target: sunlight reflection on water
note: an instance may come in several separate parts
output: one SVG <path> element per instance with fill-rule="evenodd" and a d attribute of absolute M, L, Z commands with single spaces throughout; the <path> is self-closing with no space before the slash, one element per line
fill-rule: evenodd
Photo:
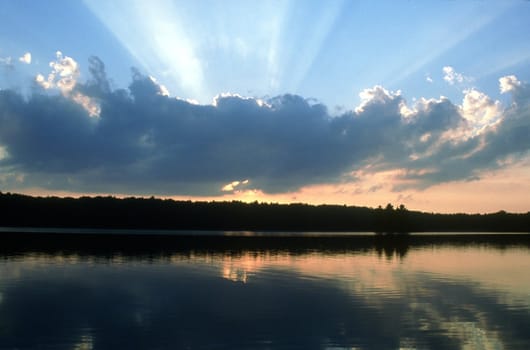
<path fill-rule="evenodd" d="M 314 247 L 294 248 L 292 242 L 284 246 L 263 249 L 229 245 L 223 249 L 211 247 L 163 249 L 151 252 L 145 247 L 132 251 L 39 250 L 3 250 L 0 270 L 0 347 L 19 348 L 51 347 L 69 349 L 141 348 L 289 348 L 312 349 L 350 348 L 365 349 L 455 349 L 525 349 L 530 347 L 530 281 L 525 277 L 530 268 L 530 250 L 527 243 L 504 245 L 469 243 L 421 244 L 349 247 L 339 244 L 317 241 Z"/>

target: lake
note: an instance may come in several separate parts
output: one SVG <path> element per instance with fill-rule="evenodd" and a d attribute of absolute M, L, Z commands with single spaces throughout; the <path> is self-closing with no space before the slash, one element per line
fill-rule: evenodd
<path fill-rule="evenodd" d="M 74 235 L 50 232 L 8 233 L 4 230 L 0 235 L 0 349 L 389 349 L 530 349 L 530 240 L 528 234 L 491 235 L 463 234 L 384 236 L 369 234 L 287 234 L 247 233 L 144 235 L 78 233 Z"/>

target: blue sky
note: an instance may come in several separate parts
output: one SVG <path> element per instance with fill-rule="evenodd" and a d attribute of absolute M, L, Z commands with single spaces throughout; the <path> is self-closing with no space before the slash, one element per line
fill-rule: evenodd
<path fill-rule="evenodd" d="M 446 194 L 450 185 L 456 194 L 467 191 L 469 203 L 458 210 L 497 210 L 497 206 L 476 207 L 479 195 L 470 190 L 484 185 L 503 193 L 509 190 L 530 196 L 527 178 L 528 87 L 530 79 L 530 3 L 526 1 L 285 1 L 56 1 L 0 0 L 0 93 L 15 93 L 21 106 L 15 108 L 12 97 L 3 99 L 0 138 L 0 187 L 7 189 L 38 193 L 111 193 L 178 196 L 197 198 L 256 198 L 264 200 L 330 202 L 373 205 L 378 201 L 402 201 L 419 208 L 432 208 L 434 189 Z M 60 131 L 32 107 L 39 102 L 51 108 L 65 126 Z M 37 143 L 30 127 L 23 128 L 22 114 L 42 126 L 42 144 Z M 519 211 L 530 210 L 530 203 L 522 198 L 498 204 Z M 149 123 L 137 116 L 118 124 L 116 116 L 141 111 L 153 117 Z M 497 177 L 509 172 L 517 186 L 498 185 Z M 87 146 L 97 141 L 108 149 L 95 151 Z M 125 130 L 145 147 L 121 137 Z M 170 100 L 141 99 L 152 93 Z M 187 131 L 164 136 L 164 128 Z M 450 211 L 454 201 L 448 200 L 439 210 Z M 86 168 L 75 164 L 75 158 L 87 159 Z M 75 106 L 57 105 L 57 98 Z M 181 124 L 185 115 L 194 122 Z M 129 98 L 117 98 L 119 90 Z"/>
<path fill-rule="evenodd" d="M 203 1 L 197 2 L 175 1 L 90 1 L 60 2 L 9 1 L 3 0 L 1 6 L 2 31 L 0 53 L 4 57 L 31 52 L 35 62 L 29 74 L 45 68 L 58 50 L 78 61 L 86 74 L 87 58 L 95 54 L 104 61 L 110 76 L 118 87 L 126 87 L 130 79 L 129 68 L 133 66 L 155 77 L 175 95 L 208 103 L 219 93 L 228 92 L 260 97 L 288 92 L 315 98 L 331 106 L 354 107 L 358 102 L 358 93 L 363 89 L 379 84 L 391 90 L 402 90 L 408 98 L 448 96 L 455 99 L 461 98 L 459 89 L 444 83 L 442 68 L 447 65 L 474 79 L 469 86 L 480 86 L 488 95 L 498 96 L 497 77 L 511 73 L 524 80 L 529 77 L 530 42 L 527 38 L 530 7 L 526 1 L 408 1 L 386 2 L 362 1 L 276 1 L 264 2 L 242 1 Z"/>

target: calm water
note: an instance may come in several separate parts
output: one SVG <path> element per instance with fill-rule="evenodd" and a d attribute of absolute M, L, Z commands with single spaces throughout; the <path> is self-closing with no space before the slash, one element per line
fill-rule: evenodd
<path fill-rule="evenodd" d="M 109 239 L 89 237 L 75 240 L 60 236 L 48 237 L 44 240 L 33 237 L 0 240 L 0 349 L 271 349 L 275 348 L 327 349 L 530 349 L 530 241 L 527 234 L 507 237 L 491 236 L 328 237 L 262 237 L 215 237 L 159 238 L 148 241 L 139 239 L 125 242 L 123 237 Z"/>

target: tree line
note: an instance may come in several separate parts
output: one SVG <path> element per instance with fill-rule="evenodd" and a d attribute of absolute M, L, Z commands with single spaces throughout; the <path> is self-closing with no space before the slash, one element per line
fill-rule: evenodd
<path fill-rule="evenodd" d="M 53 197 L 37 197 L 18 194 L 0 192 L 0 226 L 11 227 L 60 227 L 130 229 L 212 230 L 331 231 L 364 231 L 384 233 L 472 231 L 497 232 L 530 232 L 530 212 L 524 214 L 508 213 L 504 211 L 488 214 L 437 214 L 409 210 L 402 205 L 395 208 L 390 204 L 383 207 L 373 208 L 339 205 L 286 204 L 231 201 L 218 202 L 190 201 L 180 201 L 168 199 L 130 197 L 122 199 L 110 196 L 70 198 Z"/>

